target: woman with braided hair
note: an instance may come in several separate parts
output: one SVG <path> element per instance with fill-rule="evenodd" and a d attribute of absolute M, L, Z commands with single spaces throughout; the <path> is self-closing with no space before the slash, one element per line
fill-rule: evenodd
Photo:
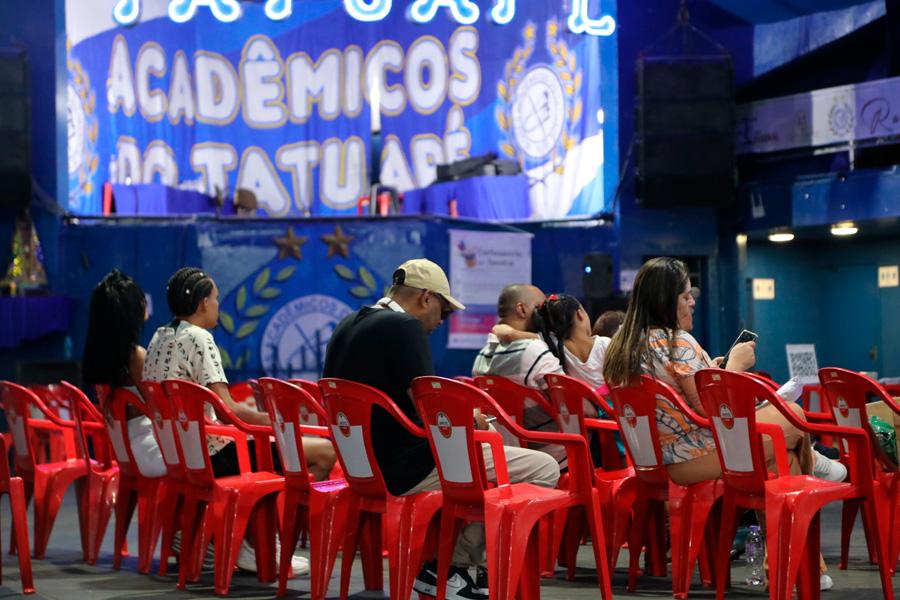
<path fill-rule="evenodd" d="M 190 381 L 207 387 L 218 395 L 236 417 L 250 424 L 270 425 L 269 415 L 232 399 L 218 349 L 210 332 L 217 324 L 219 316 L 218 288 L 210 276 L 198 268 L 185 267 L 177 271 L 167 283 L 167 303 L 175 319 L 157 329 L 148 347 L 143 373 L 144 380 L 155 381 L 178 379 Z M 221 436 L 207 435 L 207 446 L 215 477 L 240 475 L 240 470 L 235 443 Z M 302 441 L 308 469 L 316 480 L 324 480 L 332 469 L 336 456 L 332 443 L 327 439 L 304 437 Z M 255 558 L 252 547 L 244 540 L 236 565 L 245 570 L 255 570 Z M 295 574 L 307 574 L 309 570 L 308 560 L 296 554 L 291 566 Z M 213 422 L 217 421 L 213 406 L 205 404 L 206 417 Z M 255 469 L 255 451 L 250 447 L 251 466 Z M 273 451 L 276 471 L 280 469 L 277 452 Z"/>

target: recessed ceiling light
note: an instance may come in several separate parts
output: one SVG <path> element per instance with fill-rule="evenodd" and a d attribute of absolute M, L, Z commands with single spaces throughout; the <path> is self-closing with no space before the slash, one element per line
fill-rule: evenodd
<path fill-rule="evenodd" d="M 787 231 L 774 231 L 768 235 L 769 241 L 776 243 L 784 243 L 792 241 L 795 237 L 794 233 Z"/>
<path fill-rule="evenodd" d="M 837 236 L 850 236 L 857 233 L 858 229 L 852 221 L 845 221 L 834 224 L 831 228 L 831 234 Z"/>

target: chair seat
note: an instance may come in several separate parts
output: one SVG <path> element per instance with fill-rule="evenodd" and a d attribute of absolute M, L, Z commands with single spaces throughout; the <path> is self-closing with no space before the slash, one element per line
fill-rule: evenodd
<path fill-rule="evenodd" d="M 240 475 L 223 477 L 215 479 L 215 486 L 225 488 L 237 488 L 268 483 L 272 483 L 278 485 L 283 485 L 284 478 L 277 474 L 269 472 L 252 472 L 250 473 L 243 473 Z"/>
<path fill-rule="evenodd" d="M 808 475 L 793 475 L 767 481 L 765 485 L 768 493 L 788 495 L 804 493 L 822 497 L 824 501 L 829 502 L 833 499 L 851 498 L 857 495 L 862 495 L 852 483 L 828 481 Z"/>

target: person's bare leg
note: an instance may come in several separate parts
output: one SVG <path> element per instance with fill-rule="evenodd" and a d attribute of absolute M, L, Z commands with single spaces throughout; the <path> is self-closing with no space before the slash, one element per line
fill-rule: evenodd
<path fill-rule="evenodd" d="M 758 409 L 755 416 L 759 422 L 779 425 L 784 432 L 787 449 L 795 452 L 799 462 L 801 473 L 811 475 L 815 461 L 809 436 L 804 432 L 798 429 L 774 406 L 770 404 Z M 805 416 L 802 407 L 795 403 L 787 403 L 787 405 L 801 421 L 805 421 Z"/>
<path fill-rule="evenodd" d="M 311 437 L 304 437 L 302 441 L 304 453 L 308 468 L 316 481 L 323 481 L 327 478 L 334 466 L 336 459 L 336 454 L 332 442 L 326 439 Z"/>
<path fill-rule="evenodd" d="M 677 484 L 686 486 L 703 481 L 718 479 L 722 476 L 722 471 L 717 453 L 713 452 L 706 455 L 686 461 L 665 466 L 671 479 Z"/>

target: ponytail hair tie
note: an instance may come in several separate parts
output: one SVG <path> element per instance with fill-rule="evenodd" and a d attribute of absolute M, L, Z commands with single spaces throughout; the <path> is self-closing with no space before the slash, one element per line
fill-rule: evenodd
<path fill-rule="evenodd" d="M 547 302 L 560 300 L 557 294 L 552 294 L 547 298 Z"/>

